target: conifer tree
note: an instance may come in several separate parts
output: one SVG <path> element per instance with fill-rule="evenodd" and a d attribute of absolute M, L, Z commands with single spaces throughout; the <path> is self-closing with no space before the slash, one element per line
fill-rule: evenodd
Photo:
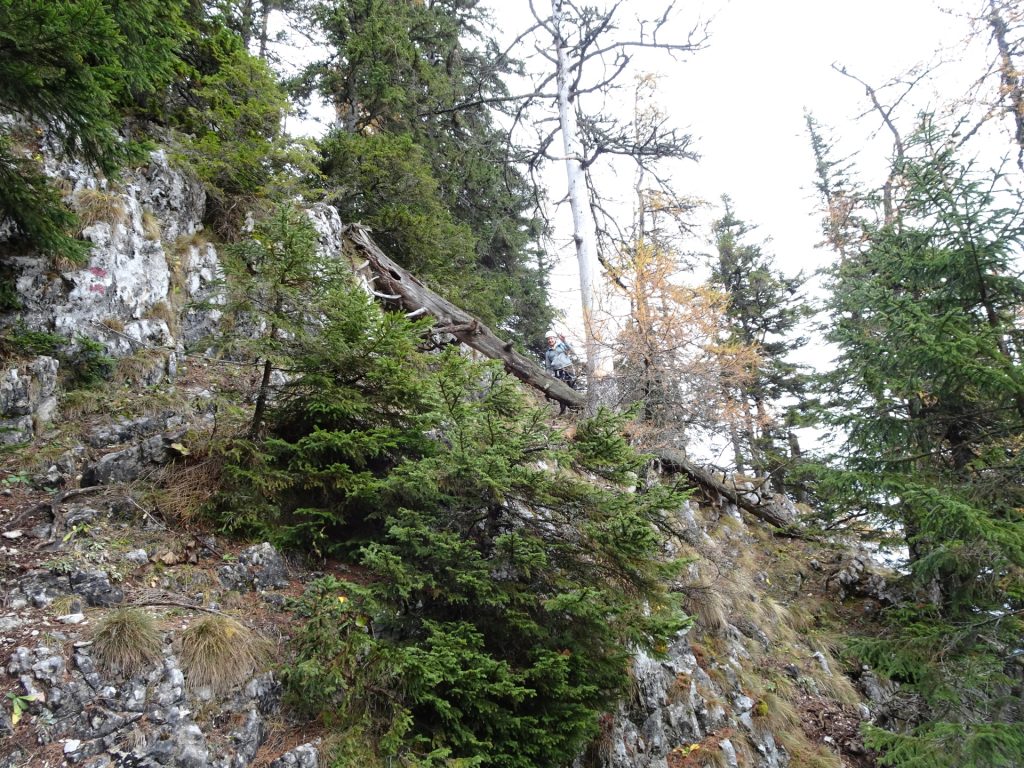
<path fill-rule="evenodd" d="M 344 560 L 357 578 L 317 580 L 299 605 L 307 624 L 295 640 L 296 663 L 285 674 L 294 702 L 337 730 L 338 761 L 376 765 L 398 758 L 410 765 L 436 765 L 448 760 L 483 766 L 556 767 L 569 763 L 598 727 L 598 716 L 628 684 L 628 659 L 634 647 L 660 647 L 684 624 L 662 582 L 682 564 L 660 562 L 660 532 L 683 497 L 668 485 L 634 489 L 646 458 L 633 452 L 621 433 L 624 419 L 604 413 L 580 425 L 572 440 L 550 427 L 546 410 L 529 406 L 517 382 L 495 365 L 474 363 L 455 353 L 427 355 L 419 351 L 425 326 L 381 309 L 343 277 L 305 282 L 331 266 L 308 247 L 309 223 L 283 213 L 261 228 L 259 237 L 241 251 L 254 278 L 243 285 L 242 319 L 287 329 L 258 341 L 287 377 L 264 402 L 263 429 L 225 442 L 225 480 L 216 512 L 224 527 Z"/>
<path fill-rule="evenodd" d="M 408 0 L 362 0 L 343 2 L 314 2 L 311 15 L 316 30 L 324 37 L 332 56 L 307 67 L 296 90 L 302 96 L 317 90 L 336 108 L 336 129 L 323 141 L 323 169 L 328 179 L 330 201 L 338 207 L 344 220 L 368 223 L 391 256 L 488 322 L 539 342 L 552 314 L 545 292 L 547 267 L 535 245 L 540 232 L 531 190 L 517 169 L 504 135 L 494 124 L 488 103 L 507 91 L 501 77 L 511 67 L 482 32 L 486 19 L 477 0 L 419 3 Z"/>
<path fill-rule="evenodd" d="M 828 482 L 884 531 L 901 531 L 908 548 L 913 599 L 889 611 L 887 632 L 858 640 L 855 647 L 862 660 L 903 684 L 903 691 L 918 697 L 921 716 L 905 729 L 869 728 L 867 744 L 882 752 L 881 764 L 895 766 L 1008 766 L 1024 763 L 1024 728 L 1019 694 L 1021 677 L 1018 658 L 1024 608 L 1024 462 L 1020 448 L 1024 433 L 1024 373 L 1020 365 L 1024 285 L 1015 266 L 1024 238 L 1020 200 L 995 176 L 960 162 L 946 137 L 927 121 L 910 141 L 895 174 L 904 188 L 896 219 L 867 231 L 864 249 L 833 268 L 830 339 L 842 351 L 831 377 L 830 420 L 847 435 L 841 471 Z"/>
<path fill-rule="evenodd" d="M 138 105 L 167 86 L 175 70 L 175 51 L 183 31 L 182 14 L 186 0 L 122 2 L 111 0 L 54 0 L 48 3 L 31 0 L 3 0 L 0 4 L 0 111 L 29 120 L 31 128 L 44 125 L 64 156 L 85 162 L 113 177 L 132 149 L 120 136 L 124 110 Z M 8 125 L 0 132 L 0 217 L 13 222 L 16 229 L 45 251 L 81 259 L 86 248 L 68 232 L 76 221 L 38 167 L 39 138 L 30 130 L 19 135 Z"/>
<path fill-rule="evenodd" d="M 779 410 L 788 411 L 797 404 L 791 400 L 802 398 L 806 378 L 787 356 L 805 343 L 806 339 L 798 335 L 798 325 L 811 311 L 798 292 L 804 281 L 802 276 L 788 277 L 775 269 L 772 257 L 764 252 L 762 246 L 745 242 L 753 229 L 735 216 L 729 197 L 724 197 L 725 214 L 712 226 L 717 257 L 711 264 L 710 285 L 725 293 L 727 300 L 726 314 L 730 338 L 740 345 L 757 350 L 756 367 L 738 385 L 734 396 L 743 410 L 742 431 L 732 434 L 737 468 L 742 472 L 747 461 L 760 477 L 774 476 L 779 491 L 785 462 L 785 435 L 782 431 L 790 420 L 777 414 Z"/>

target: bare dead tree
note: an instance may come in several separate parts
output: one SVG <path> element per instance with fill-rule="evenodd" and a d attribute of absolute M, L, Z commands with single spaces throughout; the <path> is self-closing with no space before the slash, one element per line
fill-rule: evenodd
<path fill-rule="evenodd" d="M 663 120 L 651 125 L 647 132 L 638 136 L 631 120 L 619 118 L 608 104 L 635 68 L 634 56 L 645 50 L 676 57 L 701 49 L 707 38 L 706 25 L 693 25 L 679 38 L 669 36 L 676 13 L 673 1 L 658 15 L 625 17 L 630 4 L 620 0 L 599 7 L 566 0 L 552 0 L 549 11 L 531 0 L 529 4 L 534 24 L 514 41 L 511 50 L 525 50 L 532 62 L 540 62 L 532 92 L 519 97 L 512 112 L 513 130 L 530 122 L 536 134 L 528 161 L 532 177 L 545 162 L 560 161 L 566 163 L 567 199 L 573 215 L 575 248 L 579 265 L 591 407 L 613 400 L 610 347 L 600 340 L 594 321 L 601 279 L 600 265 L 603 260 L 599 232 L 610 242 L 625 242 L 625 236 L 615 228 L 616 215 L 610 214 L 593 171 L 600 162 L 624 157 L 639 167 L 653 169 L 659 161 L 670 159 L 694 159 L 689 136 Z M 561 152 L 554 148 L 561 137 Z"/>
<path fill-rule="evenodd" d="M 906 153 L 904 140 L 896 122 L 896 111 L 917 85 L 929 75 L 931 70 L 927 68 L 923 68 L 892 80 L 879 87 L 875 87 L 848 71 L 846 67 L 834 62 L 832 68 L 844 76 L 853 80 L 862 86 L 871 104 L 871 108 L 860 117 L 874 112 L 881 120 L 882 126 L 892 135 L 893 145 L 893 155 L 888 176 L 882 187 L 884 223 L 889 224 L 895 220 L 896 214 L 893 196 L 894 186 Z M 883 92 L 897 91 L 896 95 L 890 102 L 883 101 Z"/>

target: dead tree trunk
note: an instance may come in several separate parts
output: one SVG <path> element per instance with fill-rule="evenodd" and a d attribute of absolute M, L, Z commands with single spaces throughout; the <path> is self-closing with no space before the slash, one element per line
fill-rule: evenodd
<path fill-rule="evenodd" d="M 371 287 L 375 298 L 396 304 L 409 314 L 427 314 L 435 319 L 437 331 L 450 333 L 463 343 L 489 358 L 501 360 L 511 374 L 568 408 L 581 409 L 586 405 L 585 398 L 562 381 L 550 376 L 535 362 L 515 351 L 511 343 L 503 341 L 478 319 L 437 294 L 384 254 L 372 239 L 367 229 L 357 224 L 346 226 L 344 246 L 347 255 L 353 264 L 364 264 L 372 274 Z M 773 511 L 769 505 L 756 503 L 744 494 L 714 478 L 710 472 L 689 462 L 681 452 L 663 451 L 656 455 L 665 469 L 687 476 L 694 485 L 714 496 L 726 498 L 748 513 L 782 531 L 784 535 L 799 535 L 792 531 L 790 522 Z"/>
<path fill-rule="evenodd" d="M 428 288 L 415 277 L 384 254 L 374 242 L 365 228 L 359 225 L 349 225 L 346 229 L 346 246 L 355 249 L 355 263 L 366 260 L 373 275 L 373 290 L 376 297 L 398 303 L 408 314 L 428 314 L 437 320 L 437 331 L 450 333 L 463 343 L 491 359 L 500 359 L 511 374 L 567 408 L 580 409 L 585 405 L 584 397 L 564 382 L 549 375 L 535 362 L 515 351 L 511 342 L 504 341 L 475 317 L 440 296 Z"/>

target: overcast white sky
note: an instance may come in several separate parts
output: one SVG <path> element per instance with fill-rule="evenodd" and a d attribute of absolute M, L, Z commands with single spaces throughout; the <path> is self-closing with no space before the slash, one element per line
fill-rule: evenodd
<path fill-rule="evenodd" d="M 660 103 L 693 137 L 700 161 L 684 165 L 674 176 L 676 191 L 717 203 L 723 192 L 733 198 L 735 213 L 749 223 L 758 225 L 757 237 L 772 239 L 768 249 L 787 272 L 812 271 L 828 262 L 831 254 L 814 248 L 820 237 L 813 184 L 813 160 L 804 123 L 805 108 L 834 130 L 845 152 L 863 151 L 863 170 L 881 175 L 890 145 L 885 134 L 870 140 L 879 123 L 873 115 L 855 120 L 868 106 L 861 86 L 830 69 L 836 61 L 866 81 L 878 85 L 918 64 L 933 61 L 940 50 L 951 51 L 962 61 L 939 68 L 937 86 L 923 85 L 916 90 L 921 108 L 962 94 L 969 78 L 979 74 L 981 48 L 966 50 L 962 45 L 970 30 L 962 16 L 941 9 L 953 6 L 961 13 L 982 6 L 980 0 L 950 0 L 941 4 L 925 0 L 707 0 L 702 3 L 680 2 L 682 22 L 711 18 L 708 46 L 679 63 L 663 57 L 655 66 L 663 76 Z M 575 259 L 564 217 L 557 251 L 560 262 L 554 281 L 555 295 L 570 327 L 576 326 Z M 506 30 L 525 23 L 526 0 L 493 0 L 501 27 Z M 564 196 L 564 170 L 550 175 L 553 200 Z M 664 0 L 632 0 L 625 8 L 664 7 Z M 903 117 L 912 121 L 916 109 L 908 104 Z M 547 8 L 547 0 L 537 0 L 537 8 Z M 721 211 L 707 213 L 708 221 Z"/>

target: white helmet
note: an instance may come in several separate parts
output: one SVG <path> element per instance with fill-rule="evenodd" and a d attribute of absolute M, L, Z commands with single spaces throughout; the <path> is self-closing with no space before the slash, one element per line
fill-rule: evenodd
<path fill-rule="evenodd" d="M 558 335 L 552 330 L 550 330 L 546 332 L 545 337 L 546 339 L 551 338 L 558 338 Z"/>

